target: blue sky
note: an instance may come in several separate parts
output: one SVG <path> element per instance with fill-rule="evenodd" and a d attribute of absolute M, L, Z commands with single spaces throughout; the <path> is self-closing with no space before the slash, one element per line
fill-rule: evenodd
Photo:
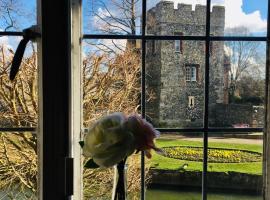
<path fill-rule="evenodd" d="M 253 35 L 265 35 L 266 28 L 267 6 L 267 0 L 212 0 L 213 5 L 221 5 L 225 6 L 226 12 L 226 27 L 232 27 L 239 26 L 243 25 L 249 27 L 252 32 L 253 30 Z M 35 12 L 36 4 L 36 0 L 15 0 L 16 5 L 19 9 L 13 14 L 16 19 L 18 28 L 17 30 L 21 30 L 31 25 L 36 23 L 36 16 Z M 101 13 L 103 11 L 100 5 L 96 5 L 97 0 L 83 0 L 84 20 L 84 27 L 92 28 L 100 24 L 96 23 L 96 25 L 94 20 L 89 18 L 89 8 L 94 5 L 94 9 L 96 12 L 99 8 Z M 206 0 L 174 0 L 176 7 L 178 3 L 187 3 L 195 5 L 196 4 L 205 4 Z M 17 43 L 19 39 L 13 40 L 12 42 L 8 39 L 0 36 L 0 42 L 8 42 L 12 43 L 12 47 L 16 43 Z M 148 7 L 153 6 L 161 0 L 147 0 Z M 0 29 L 4 28 L 3 24 L 4 20 L 0 16 Z M 104 4 L 110 5 L 111 0 L 104 0 Z M 138 15 L 140 15 L 140 11 L 141 7 L 138 5 Z M 112 9 L 111 12 L 115 13 L 120 12 Z M 94 23 L 89 25 L 89 22 Z M 85 32 L 88 32 L 85 28 Z"/>
<path fill-rule="evenodd" d="M 257 10 L 259 10 L 261 14 L 263 19 L 266 19 L 267 17 L 267 0 L 244 0 L 243 5 L 243 11 L 246 13 L 251 13 Z"/>
<path fill-rule="evenodd" d="M 267 0 L 212 0 L 212 5 L 220 5 L 225 6 L 226 13 L 225 14 L 225 28 L 232 28 L 241 26 L 245 26 L 249 28 L 253 35 L 266 35 L 266 30 L 267 4 Z M 100 21 L 93 19 L 89 19 L 89 16 L 85 15 L 90 13 L 88 7 L 94 6 L 94 11 L 98 11 L 99 13 L 106 14 L 106 11 L 99 5 L 97 5 L 96 0 L 84 0 L 84 9 L 85 13 L 84 17 L 85 21 L 84 27 L 89 27 L 89 21 L 92 27 L 100 26 Z M 178 3 L 192 4 L 194 8 L 196 4 L 200 4 L 205 5 L 207 0 L 172 0 L 175 4 L 175 9 Z M 111 12 L 115 13 L 119 12 L 118 16 L 122 14 L 119 10 L 113 9 L 112 5 L 111 0 L 104 0 L 103 2 L 109 7 L 111 7 Z M 161 0 L 147 0 L 148 8 L 152 7 Z M 138 11 L 137 15 L 139 15 L 141 11 L 140 5 L 138 5 Z M 90 31 L 84 30 L 88 33 Z M 118 0 L 116 1 L 122 1 Z"/>
<path fill-rule="evenodd" d="M 212 0 L 212 4 L 219 5 L 224 5 L 226 10 L 226 21 L 227 21 L 226 25 L 229 27 L 230 25 L 234 26 L 247 23 L 245 24 L 257 32 L 263 32 L 263 30 L 266 26 L 264 21 L 267 17 L 267 0 Z M 16 19 L 19 30 L 27 27 L 35 23 L 36 15 L 34 11 L 36 7 L 36 0 L 14 0 L 15 4 L 19 9 L 13 14 Z M 84 11 L 84 23 L 85 25 L 87 20 L 89 21 L 89 8 L 94 5 L 94 10 L 97 11 L 101 6 L 96 4 L 97 0 L 83 0 Z M 200 4 L 205 4 L 206 0 L 173 0 L 175 4 L 179 3 Z M 148 8 L 153 6 L 161 0 L 147 0 Z M 3 24 L 4 22 L 3 18 L 0 17 L 0 29 L 4 28 Z M 111 0 L 102 0 L 109 7 Z M 138 10 L 142 9 L 138 5 Z M 112 12 L 117 12 L 117 11 L 112 9 Z M 250 23 L 251 20 L 255 23 Z M 115 0 L 120 1 L 122 0 Z"/>

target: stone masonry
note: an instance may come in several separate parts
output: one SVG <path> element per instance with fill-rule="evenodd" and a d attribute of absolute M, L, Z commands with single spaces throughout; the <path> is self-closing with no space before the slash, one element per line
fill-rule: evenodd
<path fill-rule="evenodd" d="M 146 82 L 148 92 L 153 94 L 154 97 L 147 101 L 146 110 L 148 116 L 154 124 L 160 127 L 165 127 L 168 125 L 171 127 L 199 127 L 203 126 L 204 90 L 205 51 L 205 41 L 178 41 L 180 51 L 175 50 L 176 41 L 171 40 L 153 41 L 147 41 L 146 56 Z M 178 4 L 177 9 L 174 9 L 174 3 L 170 1 L 162 1 L 147 12 L 147 33 L 154 35 L 172 35 L 201 36 L 205 35 L 206 23 L 206 7 L 202 5 L 196 5 L 195 10 L 192 10 L 192 5 Z M 210 79 L 209 96 L 209 101 L 210 105 L 219 104 L 228 104 L 228 99 L 226 83 L 228 83 L 227 70 L 224 64 L 225 55 L 224 54 L 224 46 L 223 42 L 214 42 L 210 44 L 210 68 L 209 75 Z M 220 6 L 213 6 L 211 13 L 211 35 L 218 36 L 224 35 L 225 13 L 224 7 Z M 186 69 L 194 67 L 193 72 L 193 80 L 188 80 L 187 76 L 191 76 L 191 72 Z"/>

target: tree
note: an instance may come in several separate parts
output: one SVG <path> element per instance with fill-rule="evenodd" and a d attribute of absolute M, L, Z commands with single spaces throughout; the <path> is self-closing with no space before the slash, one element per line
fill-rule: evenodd
<path fill-rule="evenodd" d="M 127 114 L 137 113 L 139 108 L 137 99 L 139 98 L 140 92 L 139 76 L 136 75 L 140 72 L 139 55 L 134 53 L 132 49 L 110 56 L 106 54 L 90 52 L 83 61 L 83 95 L 84 127 L 90 127 L 95 120 L 109 113 L 116 112 L 123 112 Z M 101 197 L 110 199 L 111 191 L 107 188 L 112 188 L 113 180 L 113 169 L 111 168 L 106 170 L 98 169 L 97 170 L 85 169 L 84 174 L 84 195 L 87 199 Z M 127 188 L 130 194 L 137 195 L 140 187 L 140 154 L 131 156 L 128 160 L 128 179 Z M 147 171 L 149 167 L 146 167 L 146 173 Z"/>
<path fill-rule="evenodd" d="M 5 46 L 3 44 L 0 48 L 0 121 L 1 127 L 37 127 L 37 121 L 38 106 L 37 101 L 37 77 L 36 54 L 34 47 L 31 55 L 23 59 L 21 69 L 17 76 L 15 81 L 11 82 L 9 79 L 9 72 L 10 66 L 13 56 L 13 52 Z M 0 191 L 6 191 L 8 196 L 12 199 L 20 198 L 21 199 L 34 199 L 37 187 L 37 148 L 36 143 L 37 139 L 35 134 L 14 132 L 0 132 Z"/>
<path fill-rule="evenodd" d="M 106 34 L 123 35 L 135 35 L 140 29 L 140 14 L 139 9 L 141 0 L 110 0 L 105 2 L 101 0 L 88 0 L 88 3 L 90 10 L 87 10 L 88 16 L 92 17 L 88 20 L 90 22 L 89 27 L 91 27 L 91 32 L 98 33 Z M 121 45 L 115 40 L 111 40 L 110 44 L 102 41 L 95 45 L 104 51 L 108 51 L 113 52 L 118 49 L 123 51 L 127 48 L 136 49 L 136 40 L 128 40 L 125 45 Z"/>
<path fill-rule="evenodd" d="M 30 6 L 26 8 L 21 5 L 26 3 L 21 0 L 0 0 L 0 30 L 4 31 L 17 30 L 22 28 L 21 25 L 25 25 L 25 22 L 28 23 L 34 20 L 32 10 L 30 11 L 26 9 L 31 9 Z"/>
<path fill-rule="evenodd" d="M 95 120 L 108 113 L 119 111 L 127 114 L 136 113 L 138 108 L 138 104 L 137 100 L 140 90 L 139 77 L 136 75 L 140 69 L 138 55 L 133 53 L 133 51 L 126 51 L 111 57 L 106 57 L 105 54 L 87 54 L 83 62 L 83 98 L 84 126 L 89 127 Z M 9 79 L 9 74 L 10 64 L 14 54 L 4 45 L 0 47 L 0 122 L 2 127 L 37 127 L 38 110 L 37 97 L 37 75 L 36 52 L 33 47 L 33 53 L 23 58 L 21 69 L 12 83 Z M 20 199 L 34 199 L 37 188 L 37 139 L 35 134 L 14 132 L 10 133 L 2 132 L 0 136 L 0 190 L 6 190 L 11 199 L 18 198 L 18 193 L 20 193 Z M 107 189 L 112 184 L 113 170 L 110 169 L 106 170 L 84 170 L 84 176 L 85 188 L 84 192 L 86 197 L 97 196 L 110 196 L 111 191 Z M 129 175 L 128 188 L 130 192 L 138 193 L 140 186 L 140 159 L 139 155 L 134 155 L 127 160 L 130 165 L 128 171 Z M 13 190 L 16 185 L 17 189 Z"/>
<path fill-rule="evenodd" d="M 94 23 L 97 25 L 95 31 L 110 34 L 118 34 L 135 35 L 137 26 L 136 21 L 138 24 L 139 14 L 137 8 L 139 5 L 140 0 L 110 0 L 105 3 L 101 0 L 95 1 L 97 0 L 89 0 L 89 5 L 91 5 L 91 14 L 93 17 Z"/>
<path fill-rule="evenodd" d="M 259 79 L 257 79 L 251 76 L 242 76 L 238 83 L 239 92 L 240 98 L 241 96 L 240 102 L 243 103 L 250 103 L 256 105 L 262 105 L 264 101 L 265 91 L 265 80 Z"/>
<path fill-rule="evenodd" d="M 264 71 L 265 63 L 265 48 L 264 44 L 260 42 L 238 41 L 229 41 L 225 43 L 225 50 L 227 55 L 230 60 L 230 81 L 231 95 L 233 96 L 238 95 L 235 93 L 239 90 L 238 86 L 240 81 L 243 76 L 251 76 L 255 78 L 259 78 L 263 79 L 264 77 L 262 75 Z M 247 28 L 243 27 L 238 27 L 227 30 L 227 34 L 231 36 L 239 35 L 242 36 L 251 36 Z"/>

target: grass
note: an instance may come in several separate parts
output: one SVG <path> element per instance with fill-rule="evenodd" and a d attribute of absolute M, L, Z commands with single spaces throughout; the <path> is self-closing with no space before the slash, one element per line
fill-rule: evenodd
<path fill-rule="evenodd" d="M 153 189 L 148 189 L 146 193 L 146 199 L 153 200 L 201 200 L 201 194 L 200 192 L 190 191 L 177 191 L 167 190 L 157 189 L 159 190 Z M 219 193 L 209 193 L 207 196 L 209 200 L 257 200 L 261 200 L 262 198 L 261 196 L 255 195 L 234 194 L 224 193 L 225 194 Z"/>
<path fill-rule="evenodd" d="M 154 153 L 153 158 L 148 162 L 151 162 L 151 167 L 158 169 L 162 169 L 179 170 L 179 168 L 185 164 L 188 164 L 188 167 L 184 170 L 189 171 L 202 171 L 203 167 L 203 162 L 191 161 L 181 160 L 165 157 Z M 208 171 L 211 172 L 229 172 L 229 171 L 261 175 L 262 173 L 262 162 L 249 162 L 245 163 L 208 163 Z M 247 150 L 262 153 L 262 145 L 252 144 L 235 144 L 225 143 L 213 142 L 209 142 L 209 147 L 221 148 L 236 149 Z M 156 141 L 157 147 L 180 146 L 187 146 L 202 147 L 203 143 L 199 141 L 191 141 L 180 139 L 167 139 L 161 138 Z"/>

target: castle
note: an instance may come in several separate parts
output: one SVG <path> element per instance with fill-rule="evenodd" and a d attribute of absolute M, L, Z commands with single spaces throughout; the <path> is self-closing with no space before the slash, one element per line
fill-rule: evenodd
<path fill-rule="evenodd" d="M 205 41 L 161 40 L 157 41 L 149 40 L 146 47 L 146 82 L 148 93 L 152 92 L 154 97 L 151 100 L 147 101 L 146 110 L 147 115 L 156 126 L 163 127 L 167 125 L 175 127 L 203 127 L 204 101 L 204 84 L 205 62 Z M 153 35 L 173 35 L 196 36 L 203 36 L 206 32 L 206 6 L 200 5 L 196 5 L 194 10 L 192 10 L 192 5 L 178 4 L 177 9 L 174 9 L 174 3 L 170 1 L 161 1 L 154 7 L 147 11 L 147 33 Z M 209 106 L 220 104 L 228 104 L 228 79 L 230 63 L 224 52 L 224 42 L 210 42 L 209 93 Z M 211 35 L 216 36 L 224 36 L 225 14 L 225 9 L 221 6 L 213 6 L 211 13 Z"/>

